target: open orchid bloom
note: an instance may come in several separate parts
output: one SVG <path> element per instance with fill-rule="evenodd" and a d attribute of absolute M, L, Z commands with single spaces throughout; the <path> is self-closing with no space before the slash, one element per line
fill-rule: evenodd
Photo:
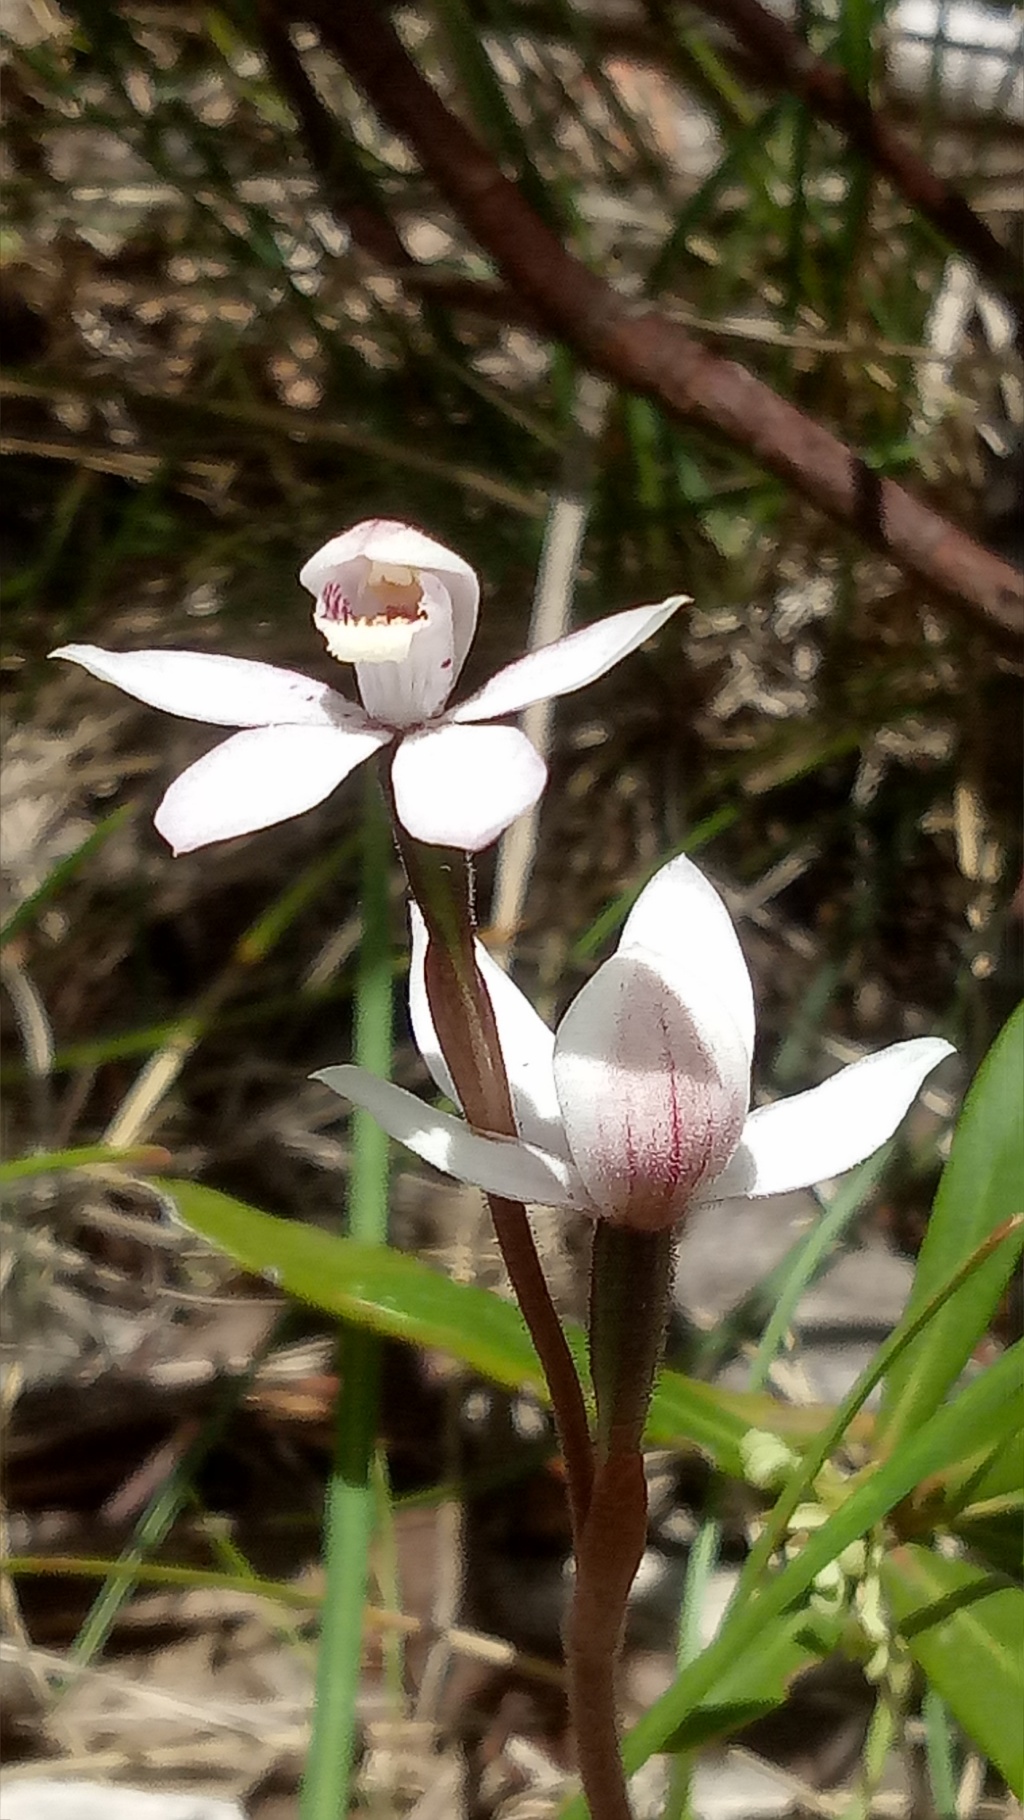
<path fill-rule="evenodd" d="M 660 628 L 686 597 L 623 611 L 551 644 L 504 668 L 470 698 L 450 709 L 446 706 L 475 634 L 479 595 L 477 576 L 461 558 L 415 528 L 387 520 L 370 520 L 329 541 L 303 568 L 299 579 L 315 596 L 314 620 L 334 657 L 353 664 L 360 704 L 324 684 L 276 666 L 219 655 L 162 649 L 117 654 L 88 645 L 67 645 L 54 652 L 150 705 L 189 719 L 240 729 L 192 765 L 170 786 L 156 812 L 155 825 L 177 854 L 272 825 L 320 804 L 366 757 L 395 742 L 392 779 L 398 815 L 414 838 L 474 851 L 485 847 L 538 799 L 546 780 L 546 764 L 517 727 L 479 725 L 513 715 L 531 703 L 574 691 L 598 678 Z"/>
<path fill-rule="evenodd" d="M 437 1168 L 489 1192 L 553 1207 L 573 1208 L 652 1232 L 677 1223 L 693 1205 L 785 1193 L 840 1174 L 869 1156 L 892 1135 L 929 1072 L 952 1050 L 942 1038 L 904 1041 L 844 1068 L 819 1086 L 780 1102 L 749 1111 L 754 1012 L 750 977 L 728 912 L 712 885 L 687 858 L 677 858 L 661 869 L 640 895 L 625 924 L 618 950 L 583 987 L 552 1034 L 515 985 L 478 945 L 478 962 L 492 1002 L 514 1102 L 519 1140 L 488 1135 L 352 1065 L 327 1068 L 315 1077 L 369 1112 L 390 1135 Z M 417 1044 L 441 1091 L 456 1098 L 436 1037 L 424 985 L 425 930 L 414 906 L 410 1007 Z"/>

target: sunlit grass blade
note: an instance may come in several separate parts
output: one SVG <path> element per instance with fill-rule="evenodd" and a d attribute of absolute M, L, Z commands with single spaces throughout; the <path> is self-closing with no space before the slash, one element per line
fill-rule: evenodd
<path fill-rule="evenodd" d="M 38 1178 L 91 1167 L 109 1167 L 150 1172 L 167 1168 L 170 1159 L 167 1151 L 158 1145 L 141 1145 L 120 1149 L 101 1144 L 80 1146 L 61 1150 L 38 1153 L 0 1163 L 0 1191 Z"/>
<path fill-rule="evenodd" d="M 793 1472 L 768 1517 L 744 1567 L 740 1585 L 741 1593 L 752 1592 L 782 1539 L 795 1508 L 810 1492 L 816 1475 L 842 1439 L 871 1394 L 899 1358 L 957 1296 L 963 1285 L 985 1268 L 993 1254 L 999 1254 L 1010 1270 L 1024 1248 L 1024 1215 L 1006 1223 L 987 1238 L 924 1305 L 908 1310 L 852 1387 L 828 1423 L 803 1454 L 799 1468 Z"/>
<path fill-rule="evenodd" d="M 450 1354 L 492 1381 L 512 1390 L 528 1389 L 544 1402 L 548 1393 L 523 1319 L 514 1303 L 474 1284 L 453 1281 L 414 1257 L 382 1245 L 358 1243 L 294 1221 L 277 1218 L 194 1182 L 164 1180 L 157 1184 L 189 1225 L 251 1270 L 268 1275 L 291 1295 L 376 1334 Z M 766 1397 L 729 1391 L 664 1370 L 654 1390 L 646 1434 L 651 1445 L 701 1447 L 731 1476 L 744 1477 L 743 1440 L 752 1426 L 782 1434 L 796 1449 L 808 1445 L 821 1428 L 824 1412 L 814 1407 L 788 1407 Z M 582 1327 L 568 1322 L 566 1329 L 577 1367 L 585 1373 L 586 1343 Z"/>
<path fill-rule="evenodd" d="M 836 1244 L 877 1184 L 891 1157 L 893 1148 L 890 1143 L 845 1177 L 821 1217 L 793 1250 L 787 1260 L 788 1268 L 752 1361 L 750 1382 L 752 1390 L 763 1388 L 794 1319 L 801 1298 L 827 1263 Z"/>
<path fill-rule="evenodd" d="M 936 1689 L 929 1685 L 922 1696 L 922 1716 L 925 1732 L 925 1754 L 934 1810 L 938 1815 L 955 1814 L 957 1802 L 957 1782 L 953 1740 L 949 1712 Z"/>

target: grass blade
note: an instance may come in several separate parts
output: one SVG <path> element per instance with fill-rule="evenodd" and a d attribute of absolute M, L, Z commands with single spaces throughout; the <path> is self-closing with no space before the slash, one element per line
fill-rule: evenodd
<path fill-rule="evenodd" d="M 300 1799 L 300 1820 L 336 1820 L 348 1811 L 362 1658 L 363 1619 L 376 1501 L 373 1479 L 381 1345 L 376 1333 L 343 1325 L 339 1345 L 339 1390 L 333 1463 L 325 1503 L 325 1598 L 322 1616 L 312 1737 Z M 389 925 L 390 830 L 374 776 L 368 778 L 363 825 L 362 928 L 356 989 L 355 1050 L 357 1063 L 380 1075 L 390 1074 L 392 1038 L 392 961 Z M 367 1114 L 356 1112 L 353 1124 L 353 1148 L 348 1200 L 348 1231 L 356 1242 L 385 1243 L 388 1223 L 388 1138 Z"/>

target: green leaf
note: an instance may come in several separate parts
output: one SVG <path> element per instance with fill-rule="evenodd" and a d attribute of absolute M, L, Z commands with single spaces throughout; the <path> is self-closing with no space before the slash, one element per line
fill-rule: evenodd
<path fill-rule="evenodd" d="M 722 1674 L 706 1699 L 698 1702 L 666 1741 L 665 1748 L 671 1751 L 689 1751 L 725 1736 L 767 1714 L 785 1701 L 797 1676 L 838 1647 L 842 1626 L 839 1620 L 820 1617 L 807 1609 L 787 1615 L 764 1629 L 753 1645 Z"/>
<path fill-rule="evenodd" d="M 357 1714 L 364 1659 L 363 1618 L 377 1505 L 374 1471 L 378 1429 L 381 1347 L 377 1334 L 343 1324 L 339 1335 L 338 1364 L 340 1388 L 336 1406 L 334 1449 L 324 1502 L 323 1531 L 324 1602 L 321 1620 L 311 1734 L 299 1797 L 300 1820 L 332 1820 L 349 1810 L 357 1737 Z M 391 825 L 374 774 L 368 770 L 364 782 L 360 908 L 362 922 L 355 995 L 355 1060 L 382 1078 L 390 1078 L 393 1040 L 393 966 L 389 902 L 392 855 Z M 351 1165 L 347 1185 L 347 1228 L 356 1240 L 376 1245 L 387 1240 L 390 1149 L 385 1133 L 359 1109 L 353 1121 Z"/>
<path fill-rule="evenodd" d="M 410 1256 L 384 1246 L 345 1239 L 310 1226 L 272 1216 L 206 1186 L 181 1180 L 165 1180 L 158 1185 L 173 1199 L 184 1221 L 252 1271 L 267 1276 L 291 1295 L 387 1337 L 448 1352 L 495 1381 L 511 1387 L 527 1384 L 541 1393 L 540 1367 L 520 1315 L 512 1305 L 474 1285 L 457 1284 Z"/>
<path fill-rule="evenodd" d="M 986 1572 L 964 1560 L 952 1560 L 912 1543 L 889 1554 L 882 1564 L 883 1585 L 892 1615 L 912 1655 L 973 1742 L 995 1764 L 1020 1799 L 1024 1793 L 1024 1590 L 999 1575 Z"/>
<path fill-rule="evenodd" d="M 1024 1209 L 1024 1004 L 1010 1018 L 988 1054 L 967 1097 L 940 1185 L 920 1256 L 907 1311 L 911 1317 L 999 1225 Z M 878 1426 L 880 1442 L 891 1449 L 932 1413 L 956 1380 L 988 1326 L 1014 1264 L 1013 1254 L 1003 1248 L 977 1270 L 897 1361 L 890 1372 Z"/>
<path fill-rule="evenodd" d="M 386 1247 L 356 1242 L 305 1225 L 271 1216 L 203 1185 L 167 1179 L 158 1185 L 176 1204 L 184 1221 L 252 1271 L 269 1276 L 290 1294 L 357 1325 L 398 1340 L 447 1352 L 494 1382 L 515 1389 L 527 1386 L 545 1402 L 548 1394 L 533 1347 L 519 1311 L 513 1304 L 478 1286 L 453 1282 L 417 1259 Z M 786 1411 L 765 1398 L 727 1392 L 665 1371 L 655 1391 L 647 1428 L 648 1438 L 659 1446 L 687 1442 L 705 1450 L 725 1473 L 743 1477 L 742 1440 L 753 1426 L 781 1433 L 795 1443 L 821 1425 L 814 1411 Z M 569 1327 L 569 1338 L 579 1367 L 585 1371 L 586 1345 L 582 1329 Z"/>

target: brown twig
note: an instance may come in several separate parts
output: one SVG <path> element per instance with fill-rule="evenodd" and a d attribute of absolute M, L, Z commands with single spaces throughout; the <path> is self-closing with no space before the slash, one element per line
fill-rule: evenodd
<path fill-rule="evenodd" d="M 1007 299 L 1024 325 L 1024 273 L 1010 249 L 1004 246 L 958 191 L 930 168 L 866 96 L 859 94 L 843 70 L 814 55 L 792 27 L 769 11 L 757 0 L 695 0 L 709 19 L 727 26 L 753 60 L 759 77 L 772 89 L 787 91 L 799 97 L 814 116 L 838 129 L 917 211 L 956 249 L 974 263 L 982 277 Z M 646 0 L 658 19 L 662 12 L 661 0 Z"/>
<path fill-rule="evenodd" d="M 710 351 L 660 312 L 627 301 L 577 259 L 539 218 L 489 154 L 437 96 L 372 0 L 355 8 L 335 7 L 326 0 L 288 0 L 302 16 L 312 20 L 388 125 L 410 145 L 460 218 L 500 268 L 507 282 L 588 365 L 623 388 L 651 397 L 672 415 L 720 433 L 834 519 L 849 526 L 906 573 L 969 608 L 988 626 L 1019 635 L 1024 629 L 1024 592 L 1018 572 L 894 482 L 880 476 L 834 434 L 737 363 Z"/>

